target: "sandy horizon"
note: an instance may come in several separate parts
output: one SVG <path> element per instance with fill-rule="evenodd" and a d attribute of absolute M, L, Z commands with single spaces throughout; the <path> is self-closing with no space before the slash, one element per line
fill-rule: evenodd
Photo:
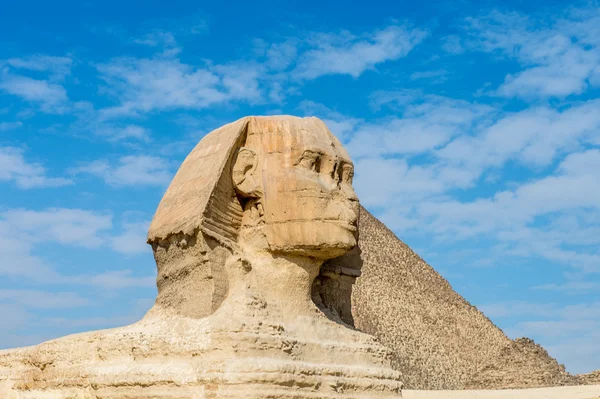
<path fill-rule="evenodd" d="M 600 385 L 588 385 L 586 386 L 571 386 L 544 388 L 518 389 L 496 390 L 462 390 L 450 391 L 446 390 L 438 391 L 416 390 L 403 390 L 403 398 L 406 399 L 600 399 Z"/>

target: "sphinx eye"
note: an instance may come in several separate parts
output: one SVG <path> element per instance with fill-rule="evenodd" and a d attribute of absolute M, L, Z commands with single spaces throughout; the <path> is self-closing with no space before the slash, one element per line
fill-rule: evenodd
<path fill-rule="evenodd" d="M 321 164 L 319 155 L 316 153 L 308 152 L 303 155 L 298 164 L 302 167 L 306 169 L 314 171 L 318 173 L 320 170 L 320 164 Z"/>
<path fill-rule="evenodd" d="M 342 182 L 350 184 L 352 184 L 354 175 L 354 170 L 352 165 L 348 164 L 344 164 L 342 168 L 341 169 L 341 178 Z"/>

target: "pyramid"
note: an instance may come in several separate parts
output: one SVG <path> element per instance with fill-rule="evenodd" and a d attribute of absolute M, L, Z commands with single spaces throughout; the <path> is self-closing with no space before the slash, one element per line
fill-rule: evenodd
<path fill-rule="evenodd" d="M 325 264 L 315 284 L 313 297 L 320 306 L 338 315 L 344 322 L 378 338 L 380 342 L 393 351 L 392 367 L 401 372 L 406 389 L 482 389 L 554 386 L 576 383 L 576 378 L 566 373 L 564 368 L 541 347 L 528 339 L 511 340 L 480 311 L 452 289 L 451 285 L 382 223 L 361 207 L 359 227 L 359 249 Z"/>

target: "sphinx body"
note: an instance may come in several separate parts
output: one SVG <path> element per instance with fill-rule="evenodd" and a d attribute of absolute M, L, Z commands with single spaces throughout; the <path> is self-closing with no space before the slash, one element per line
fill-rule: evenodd
<path fill-rule="evenodd" d="M 322 313 L 311 300 L 311 287 L 324 261 L 342 255 L 356 246 L 358 201 L 352 188 L 353 165 L 341 145 L 319 119 L 282 116 L 244 118 L 208 134 L 186 158 L 159 205 L 148 234 L 158 267 L 158 295 L 154 306 L 142 320 L 130 326 L 69 336 L 31 347 L 0 352 L 0 397 L 9 399 L 96 398 L 388 398 L 401 396 L 400 374 L 390 368 L 390 353 L 372 337 L 349 327 L 340 320 Z"/>

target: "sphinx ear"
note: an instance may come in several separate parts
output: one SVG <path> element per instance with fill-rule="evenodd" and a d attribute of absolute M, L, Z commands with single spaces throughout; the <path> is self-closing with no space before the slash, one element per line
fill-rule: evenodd
<path fill-rule="evenodd" d="M 232 169 L 232 177 L 234 186 L 237 192 L 245 198 L 258 198 L 262 196 L 262 191 L 257 169 L 258 157 L 254 151 L 246 147 L 239 148 L 239 150 Z"/>

